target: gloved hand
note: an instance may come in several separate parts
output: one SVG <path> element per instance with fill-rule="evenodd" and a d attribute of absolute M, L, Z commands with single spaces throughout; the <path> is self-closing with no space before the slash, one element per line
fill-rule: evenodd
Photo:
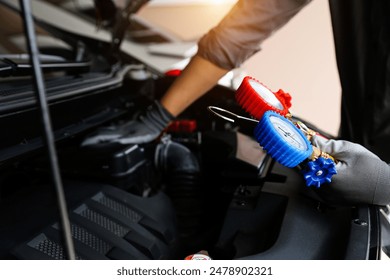
<path fill-rule="evenodd" d="M 337 174 L 332 177 L 332 182 L 328 185 L 324 185 L 318 190 L 318 194 L 327 201 L 336 203 L 349 204 L 367 204 L 386 205 L 390 203 L 390 166 L 364 147 L 358 144 L 341 140 L 327 140 L 320 136 L 315 136 L 311 139 L 312 143 L 323 151 L 333 156 L 339 162 L 336 164 Z"/>
<path fill-rule="evenodd" d="M 136 144 L 146 143 L 155 140 L 174 117 L 156 100 L 152 105 L 149 106 L 143 114 L 139 115 L 136 119 L 117 126 L 112 126 L 101 128 L 83 141 L 81 145 L 84 146 L 94 145 L 104 143 Z"/>

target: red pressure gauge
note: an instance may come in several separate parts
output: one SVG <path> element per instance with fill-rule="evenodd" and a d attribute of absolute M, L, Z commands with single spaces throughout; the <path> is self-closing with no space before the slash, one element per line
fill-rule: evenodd
<path fill-rule="evenodd" d="M 251 77 L 247 76 L 243 80 L 241 84 L 237 90 L 235 95 L 237 101 L 241 106 L 244 110 L 258 120 L 260 120 L 264 113 L 270 110 L 278 113 L 283 116 L 285 116 L 289 113 L 289 109 L 291 106 L 291 96 L 287 93 L 282 90 L 276 91 L 278 92 L 273 92 L 268 88 L 260 82 L 255 79 Z"/>

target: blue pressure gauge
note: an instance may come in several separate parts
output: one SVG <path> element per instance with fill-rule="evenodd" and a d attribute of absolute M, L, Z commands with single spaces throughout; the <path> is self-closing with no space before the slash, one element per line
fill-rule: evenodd
<path fill-rule="evenodd" d="M 287 167 L 294 167 L 310 157 L 313 151 L 311 144 L 305 136 L 291 121 L 275 112 L 271 111 L 267 111 L 260 120 L 254 131 L 255 138 L 267 153 L 278 162 Z"/>
<path fill-rule="evenodd" d="M 337 173 L 335 166 L 335 162 L 330 158 L 326 158 L 320 155 L 314 156 L 318 153 L 311 144 L 303 132 L 295 126 L 293 122 L 273 111 L 266 111 L 254 130 L 255 138 L 267 153 L 274 159 L 281 164 L 287 167 L 295 167 L 301 164 L 303 175 L 307 186 L 314 186 L 318 188 L 324 183 L 330 183 L 333 175 Z"/>

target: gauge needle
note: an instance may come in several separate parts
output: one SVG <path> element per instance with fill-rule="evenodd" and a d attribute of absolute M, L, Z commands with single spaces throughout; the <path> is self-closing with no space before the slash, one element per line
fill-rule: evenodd
<path fill-rule="evenodd" d="M 293 137 L 292 137 L 290 132 L 285 131 L 282 127 L 278 126 L 278 129 L 282 131 L 285 137 L 289 137 L 290 138 L 295 142 L 297 143 L 298 147 L 301 147 L 301 143 L 298 142 L 300 141 L 298 141 Z"/>

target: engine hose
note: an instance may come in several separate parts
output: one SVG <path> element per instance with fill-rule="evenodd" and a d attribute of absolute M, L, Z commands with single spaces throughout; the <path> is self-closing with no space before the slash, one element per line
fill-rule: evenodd
<path fill-rule="evenodd" d="M 162 173 L 162 179 L 165 186 L 167 195 L 171 198 L 177 214 L 178 230 L 182 238 L 188 238 L 196 234 L 201 228 L 203 209 L 200 185 L 200 169 L 198 161 L 196 157 L 188 148 L 181 144 L 170 140 L 159 143 L 156 149 L 155 160 L 156 166 Z"/>

